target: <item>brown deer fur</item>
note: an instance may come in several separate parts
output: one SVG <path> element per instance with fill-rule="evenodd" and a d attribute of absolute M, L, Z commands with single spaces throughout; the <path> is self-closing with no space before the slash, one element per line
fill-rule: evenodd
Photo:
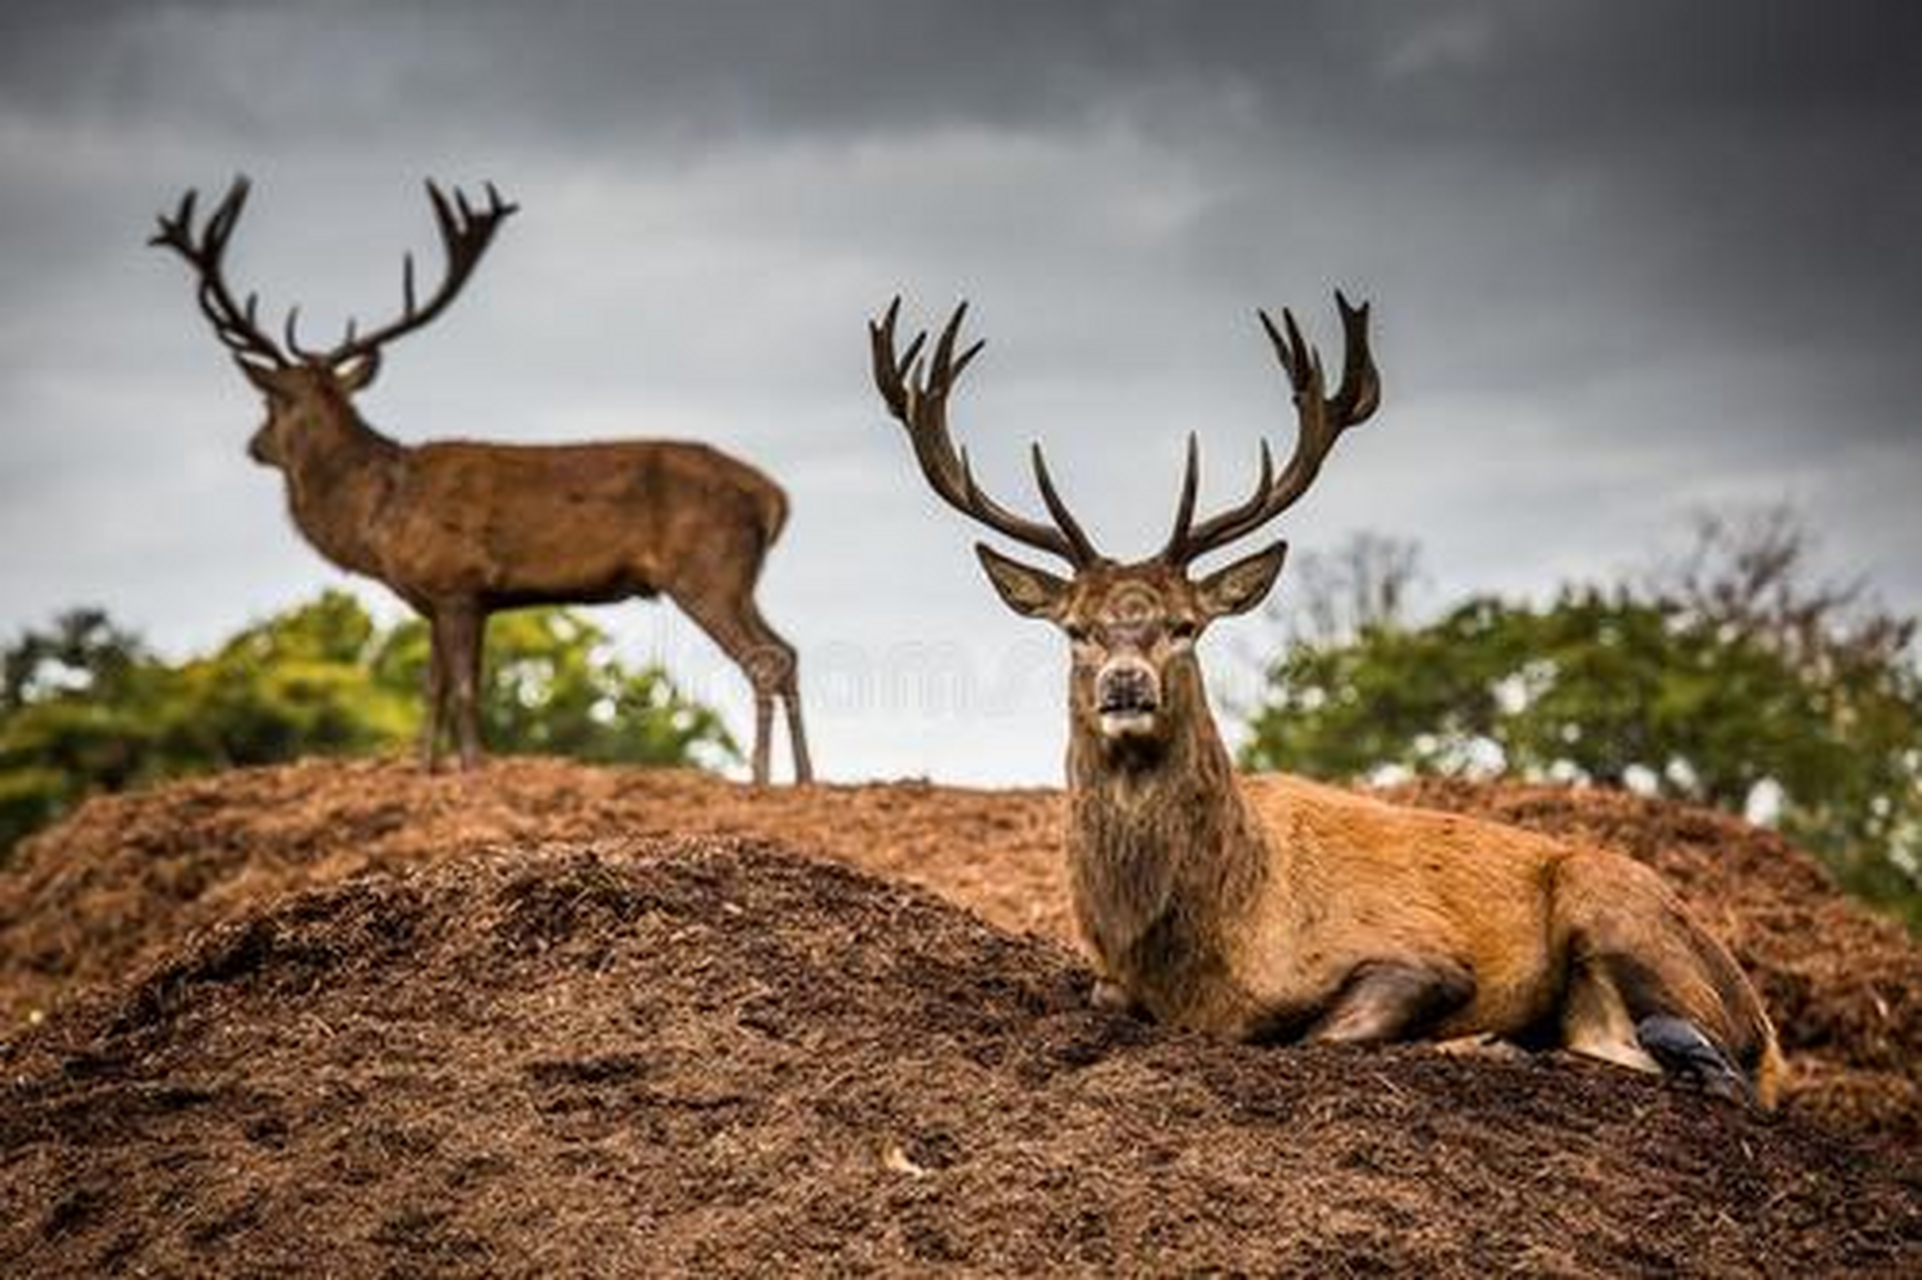
<path fill-rule="evenodd" d="M 464 765 L 480 754 L 477 698 L 486 618 L 497 610 L 528 605 L 606 603 L 637 596 L 671 598 L 748 674 L 756 699 L 755 780 L 768 781 L 772 705 L 779 698 L 788 722 L 797 780 L 808 781 L 810 769 L 799 704 L 795 650 L 762 619 L 753 595 L 762 564 L 788 516 L 783 490 L 755 468 L 703 444 L 642 441 L 524 447 L 452 440 L 405 446 L 373 430 L 356 412 L 350 398 L 373 381 L 383 343 L 424 323 L 457 293 L 501 218 L 513 211 L 496 197 L 482 211 L 451 203 L 429 186 L 449 255 L 449 276 L 427 307 L 416 307 L 409 264 L 406 313 L 396 324 L 318 356 L 300 351 L 288 326 L 293 360 L 254 324 L 253 303 L 234 305 L 220 274 L 221 257 L 246 195 L 242 181 L 216 210 L 196 240 L 190 198 L 154 239 L 182 254 L 201 273 L 201 306 L 267 404 L 267 419 L 248 445 L 252 458 L 283 472 L 292 519 L 309 542 L 334 565 L 384 582 L 429 622 L 432 640 L 421 755 L 430 767 L 450 712 Z"/>
<path fill-rule="evenodd" d="M 1301 495 L 1339 430 L 1367 418 L 1379 394 L 1365 346 L 1365 311 L 1342 302 L 1350 349 L 1340 394 L 1323 401 L 1319 362 L 1288 319 L 1287 334 L 1268 326 L 1303 413 L 1302 445 L 1278 478 L 1266 461 L 1254 499 L 1216 519 L 1193 523 L 1193 451 L 1175 534 L 1161 556 L 1126 566 L 1098 556 L 1058 498 L 1037 452 L 1036 470 L 1056 528 L 1022 520 L 981 493 L 947 435 L 945 397 L 979 344 L 956 357 L 957 312 L 923 373 L 911 375 L 921 342 L 894 356 L 894 308 L 872 328 L 877 379 L 937 494 L 999 531 L 1069 560 L 1076 572 L 1067 580 L 978 547 L 992 584 L 1016 612 L 1056 623 L 1071 643 L 1068 856 L 1076 921 L 1101 974 L 1095 998 L 1134 1008 L 1164 1022 L 1258 1042 L 1500 1038 L 1532 1047 L 1557 1046 L 1644 1070 L 1671 1069 L 1772 1106 L 1782 1067 L 1773 1030 L 1754 992 L 1726 951 L 1694 921 L 1653 871 L 1624 857 L 1485 822 L 1388 804 L 1288 776 L 1239 777 L 1210 714 L 1194 643 L 1209 622 L 1256 606 L 1277 578 L 1287 548 L 1278 543 L 1195 581 L 1187 561 L 1260 526 Z"/>

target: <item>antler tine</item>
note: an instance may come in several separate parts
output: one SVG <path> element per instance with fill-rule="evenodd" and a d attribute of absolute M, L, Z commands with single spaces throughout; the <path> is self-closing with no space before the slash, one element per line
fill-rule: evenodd
<path fill-rule="evenodd" d="M 1197 499 L 1199 480 L 1199 448 L 1197 434 L 1191 431 L 1188 436 L 1183 480 L 1173 530 L 1162 554 L 1165 558 L 1174 559 L 1188 538 Z"/>
<path fill-rule="evenodd" d="M 300 360 L 311 363 L 332 363 L 328 353 L 305 348 L 299 341 L 297 331 L 300 314 L 300 307 L 295 305 L 290 308 L 284 324 L 284 336 L 288 350 Z M 352 338 L 353 323 L 350 318 L 346 326 L 349 342 Z"/>
<path fill-rule="evenodd" d="M 1076 552 L 1071 561 L 1078 565 L 1089 564 L 1100 557 L 1082 528 L 1058 493 L 1049 472 L 1042 447 L 1038 441 L 1031 444 L 1031 464 L 1039 491 L 1054 523 Z"/>
<path fill-rule="evenodd" d="M 895 329 L 901 300 L 898 296 L 892 300 L 881 321 L 869 321 L 873 373 L 877 387 L 895 417 L 904 419 L 907 413 L 906 378 L 925 344 L 926 331 L 918 332 L 905 353 L 897 359 L 894 354 Z"/>
<path fill-rule="evenodd" d="M 966 348 L 958 361 L 954 358 L 954 350 L 968 305 L 964 300 L 959 304 L 940 334 L 932 359 L 929 374 L 931 379 L 937 378 L 940 391 L 945 394 L 959 374 L 984 346 L 984 342 L 978 340 Z"/>
<path fill-rule="evenodd" d="M 430 179 L 424 182 L 446 263 L 443 277 L 423 306 L 417 297 L 413 254 L 403 255 L 403 307 L 399 318 L 361 335 L 352 324 L 342 342 L 319 358 L 334 366 L 356 357 L 373 355 L 386 343 L 428 324 L 457 297 L 487 250 L 502 220 L 518 211 L 518 205 L 504 201 L 492 183 L 485 184 L 489 199 L 485 207 L 475 208 L 461 190 L 455 187 L 451 201 L 440 185 Z"/>
<path fill-rule="evenodd" d="M 1254 492 L 1241 503 L 1191 528 L 1188 518 L 1191 508 L 1185 480 L 1181 514 L 1163 556 L 1181 565 L 1252 532 L 1297 502 L 1313 483 L 1327 455 L 1342 432 L 1367 420 L 1380 405 L 1380 385 L 1367 338 L 1368 305 L 1354 306 L 1338 291 L 1336 296 L 1344 334 L 1343 382 L 1333 397 L 1324 396 L 1325 376 L 1319 352 L 1306 340 L 1291 310 L 1284 309 L 1280 328 L 1264 309 L 1257 313 L 1278 359 L 1289 379 L 1297 412 L 1298 432 L 1294 453 L 1277 477 L 1266 441 L 1262 442 L 1261 473 Z"/>
<path fill-rule="evenodd" d="M 1245 500 L 1194 527 L 1192 519 L 1193 501 L 1189 491 L 1189 481 L 1185 478 L 1175 529 L 1161 557 L 1175 564 L 1185 564 L 1241 535 L 1218 532 L 1239 527 L 1245 522 L 1262 523 L 1257 517 L 1273 489 L 1275 473 L 1272 450 L 1264 438 L 1259 443 L 1258 477 L 1252 491 Z M 1194 468 L 1194 480 L 1198 489 L 1198 463 Z M 1190 456 L 1198 459 L 1198 448 Z"/>
<path fill-rule="evenodd" d="M 928 334 L 919 332 L 902 355 L 894 347 L 901 299 L 894 298 L 879 320 L 869 320 L 873 374 L 879 391 L 891 414 L 906 428 L 915 457 L 930 487 L 949 505 L 1003 535 L 1083 568 L 1100 558 L 1057 491 L 1038 444 L 1030 451 L 1036 482 L 1054 523 L 1050 525 L 1015 514 L 985 493 L 975 479 L 966 451 L 955 448 L 947 423 L 946 401 L 960 375 L 985 346 L 979 339 L 955 355 L 967 303 L 958 304 L 924 362 L 922 355 Z"/>
<path fill-rule="evenodd" d="M 1339 289 L 1335 293 L 1342 324 L 1344 339 L 1344 361 L 1342 383 L 1336 397 L 1342 416 L 1357 422 L 1364 421 L 1379 408 L 1380 394 L 1379 376 L 1371 357 L 1367 332 L 1371 304 L 1352 305 Z"/>
<path fill-rule="evenodd" d="M 442 188 L 431 178 L 424 183 L 434 214 L 437 231 L 441 238 L 444 250 L 452 253 L 455 243 L 455 217 L 454 212 Z"/>
<path fill-rule="evenodd" d="M 197 189 L 190 188 L 183 194 L 172 218 L 163 213 L 157 217 L 158 229 L 148 240 L 149 245 L 191 249 L 191 241 L 184 230 L 191 226 L 198 195 Z"/>
<path fill-rule="evenodd" d="M 250 294 L 245 305 L 236 302 L 224 279 L 224 254 L 251 187 L 247 177 L 238 175 L 196 234 L 194 220 L 199 193 L 193 188 L 184 193 L 172 216 L 159 215 L 157 229 L 147 242 L 152 246 L 169 248 L 189 263 L 197 275 L 196 301 L 221 343 L 238 357 L 249 356 L 285 368 L 288 358 L 257 326 L 257 296 Z"/>

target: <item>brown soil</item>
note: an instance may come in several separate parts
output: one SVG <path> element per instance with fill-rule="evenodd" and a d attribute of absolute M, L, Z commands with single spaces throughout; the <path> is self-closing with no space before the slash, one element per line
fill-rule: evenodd
<path fill-rule="evenodd" d="M 716 785 L 539 767 L 503 765 L 478 782 L 423 782 L 393 768 L 309 766 L 99 806 L 28 853 L 47 902 L 84 910 L 75 937 L 116 940 L 118 958 L 162 952 L 144 972 L 76 1001 L 6 1051 L 0 1094 L 0 1275 L 520 1275 L 1207 1271 L 1299 1275 L 1913 1275 L 1922 1272 L 1919 1171 L 1793 1118 L 1766 1119 L 1653 1078 L 1551 1058 L 1470 1058 L 1425 1051 L 1260 1050 L 1166 1032 L 1084 1007 L 1085 974 L 1064 946 L 1009 934 L 917 890 L 744 840 L 624 838 L 463 858 L 407 832 L 592 821 L 593 806 L 658 786 L 734 796 Z M 1054 801 L 877 788 L 826 796 L 745 796 L 709 824 L 815 809 L 817 846 L 898 835 L 886 856 L 929 879 L 969 871 L 1008 910 L 1001 849 L 1043 838 Z M 262 798 L 281 788 L 299 804 L 222 817 L 221 786 Z M 66 891 L 40 862 L 88 835 L 102 866 L 68 865 Z M 496 799 L 539 777 L 571 784 L 529 813 Z M 177 942 L 183 921 L 235 913 L 241 917 Z M 411 872 L 344 878 L 354 866 L 413 860 Z M 9 947 L 35 931 L 10 898 Z M 910 813 L 935 826 L 918 843 L 905 837 Z M 399 798 L 438 798 L 417 814 Z"/>
<path fill-rule="evenodd" d="M 90 802 L 64 822 L 22 844 L 0 881 L 0 1030 L 56 1003 L 74 985 L 113 979 L 178 942 L 188 932 L 300 887 L 507 848 L 617 836 L 752 835 L 924 885 L 977 910 L 1006 929 L 1070 935 L 1059 851 L 1060 794 L 1048 789 L 980 791 L 911 783 L 753 789 L 696 771 L 600 768 L 552 759 L 493 759 L 477 772 L 426 774 L 403 761 L 309 761 L 283 767 L 238 771 Z"/>
<path fill-rule="evenodd" d="M 1060 796 L 1052 790 L 983 791 L 903 783 L 756 790 L 698 773 L 594 768 L 555 760 L 495 760 L 478 774 L 425 775 L 400 762 L 314 762 L 237 773 L 89 803 L 65 823 L 24 844 L 0 879 L 0 1034 L 81 984 L 110 981 L 163 954 L 191 931 L 298 888 L 357 875 L 543 843 L 645 835 L 745 835 L 759 837 L 924 886 L 1008 929 L 1072 940 L 1059 851 Z M 1536 787 L 1427 784 L 1400 797 L 1611 845 L 1660 867 L 1735 952 L 1763 991 L 1791 1057 L 1787 1109 L 1853 1132 L 1922 1146 L 1922 954 L 1899 926 L 1873 916 L 1837 893 L 1819 866 L 1774 835 L 1712 812 L 1606 792 Z"/>

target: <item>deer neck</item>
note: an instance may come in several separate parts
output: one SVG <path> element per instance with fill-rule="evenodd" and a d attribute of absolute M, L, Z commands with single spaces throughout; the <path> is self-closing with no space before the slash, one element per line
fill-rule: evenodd
<path fill-rule="evenodd" d="M 1257 818 L 1238 790 L 1233 763 L 1210 714 L 1198 663 L 1190 655 L 1177 659 L 1164 674 L 1164 711 L 1172 733 L 1157 747 L 1121 752 L 1101 737 L 1090 693 L 1076 687 L 1069 758 L 1069 863 L 1076 908 L 1085 937 L 1110 975 L 1159 1016 L 1178 1018 L 1225 975 L 1229 937 L 1238 919 L 1252 907 L 1269 875 L 1269 849 Z"/>
<path fill-rule="evenodd" d="M 310 429 L 299 433 L 284 468 L 290 512 L 302 535 L 329 560 L 349 571 L 378 576 L 381 531 L 405 450 L 403 446 L 368 426 L 350 407 L 344 405 L 317 416 Z"/>

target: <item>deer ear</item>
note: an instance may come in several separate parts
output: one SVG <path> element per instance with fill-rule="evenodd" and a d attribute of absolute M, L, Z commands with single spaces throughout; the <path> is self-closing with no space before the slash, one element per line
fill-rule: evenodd
<path fill-rule="evenodd" d="M 350 395 L 360 392 L 372 383 L 379 372 L 380 360 L 378 351 L 370 350 L 334 367 L 334 373 L 343 391 Z"/>
<path fill-rule="evenodd" d="M 1285 560 L 1288 544 L 1284 540 L 1218 570 L 1196 584 L 1196 592 L 1200 606 L 1209 618 L 1245 613 L 1260 603 L 1272 588 Z"/>
<path fill-rule="evenodd" d="M 1001 555 L 985 544 L 976 544 L 975 550 L 991 582 L 1006 604 L 1016 612 L 1028 617 L 1057 618 L 1064 606 L 1072 584 L 1068 581 Z"/>

